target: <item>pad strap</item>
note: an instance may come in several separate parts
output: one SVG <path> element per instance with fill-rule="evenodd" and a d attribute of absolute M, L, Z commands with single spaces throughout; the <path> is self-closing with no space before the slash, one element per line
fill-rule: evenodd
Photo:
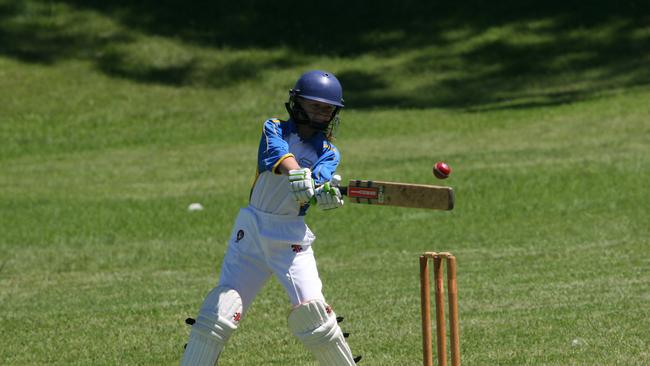
<path fill-rule="evenodd" d="M 193 324 L 188 344 L 181 362 L 181 366 L 204 366 L 215 366 L 219 356 L 229 338 L 236 329 L 241 318 L 242 306 L 241 296 L 233 289 L 222 287 L 216 287 L 207 296 L 201 308 L 195 323 Z"/>
<path fill-rule="evenodd" d="M 330 306 L 319 300 L 307 302 L 300 305 L 293 310 L 289 316 L 288 323 L 291 331 L 314 355 L 321 366 L 350 366 L 355 365 L 350 349 L 337 322 L 336 316 Z"/>

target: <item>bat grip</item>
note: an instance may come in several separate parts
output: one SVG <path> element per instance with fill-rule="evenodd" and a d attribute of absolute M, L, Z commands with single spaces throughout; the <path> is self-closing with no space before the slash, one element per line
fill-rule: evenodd
<path fill-rule="evenodd" d="M 329 191 L 330 189 L 330 182 L 327 182 L 323 184 L 322 189 L 326 191 Z M 311 205 L 315 205 L 317 202 L 316 196 L 312 196 L 308 203 Z"/>
<path fill-rule="evenodd" d="M 341 195 L 345 195 L 347 196 L 348 187 L 343 186 L 339 186 L 335 188 L 338 188 L 341 194 Z M 309 204 L 313 205 L 317 203 L 316 197 L 314 196 L 310 199 Z M 331 183 L 327 182 L 323 185 L 325 186 L 324 188 L 325 190 L 329 190 L 330 188 L 330 184 Z"/>

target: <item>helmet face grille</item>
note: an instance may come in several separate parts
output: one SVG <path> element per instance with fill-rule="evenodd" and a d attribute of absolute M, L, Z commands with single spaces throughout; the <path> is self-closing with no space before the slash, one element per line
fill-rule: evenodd
<path fill-rule="evenodd" d="M 293 113 L 293 117 L 296 122 L 304 124 L 308 124 L 310 123 L 310 119 L 307 113 L 302 107 L 295 99 L 296 98 L 292 98 L 290 101 L 290 106 Z"/>
<path fill-rule="evenodd" d="M 333 140 L 340 122 L 339 115 L 340 107 L 336 107 L 328 121 L 324 122 L 318 122 L 311 120 L 308 114 L 296 100 L 298 98 L 295 94 L 290 97 L 290 101 L 284 104 L 292 120 L 297 124 L 307 125 L 315 129 L 323 132 L 329 140 Z"/>
<path fill-rule="evenodd" d="M 326 136 L 329 141 L 334 141 L 338 132 L 339 122 L 340 124 L 340 119 L 338 113 L 335 112 L 336 114 L 332 119 L 329 124 L 326 132 Z"/>

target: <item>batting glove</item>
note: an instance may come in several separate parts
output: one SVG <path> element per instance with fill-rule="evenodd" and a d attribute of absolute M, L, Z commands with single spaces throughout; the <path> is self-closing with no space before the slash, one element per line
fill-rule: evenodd
<path fill-rule="evenodd" d="M 340 191 L 338 188 L 327 183 L 322 186 L 317 188 L 315 195 L 317 206 L 321 209 L 326 210 L 338 208 L 343 206 L 344 204 Z"/>
<path fill-rule="evenodd" d="M 309 168 L 301 168 L 303 169 L 291 170 L 289 172 L 289 188 L 296 201 L 303 203 L 308 203 L 315 194 L 314 182 Z"/>

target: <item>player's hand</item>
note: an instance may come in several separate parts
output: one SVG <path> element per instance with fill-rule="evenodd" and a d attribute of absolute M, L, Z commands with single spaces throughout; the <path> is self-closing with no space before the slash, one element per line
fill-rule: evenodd
<path fill-rule="evenodd" d="M 315 196 L 318 207 L 324 210 L 335 209 L 343 206 L 344 202 L 341 195 L 340 190 L 336 187 L 328 183 L 327 183 L 322 186 L 318 187 L 316 190 Z"/>
<path fill-rule="evenodd" d="M 303 169 L 291 170 L 289 172 L 289 182 L 290 186 L 289 188 L 296 201 L 303 203 L 309 202 L 310 200 L 315 194 L 314 182 L 309 168 L 301 168 Z"/>

